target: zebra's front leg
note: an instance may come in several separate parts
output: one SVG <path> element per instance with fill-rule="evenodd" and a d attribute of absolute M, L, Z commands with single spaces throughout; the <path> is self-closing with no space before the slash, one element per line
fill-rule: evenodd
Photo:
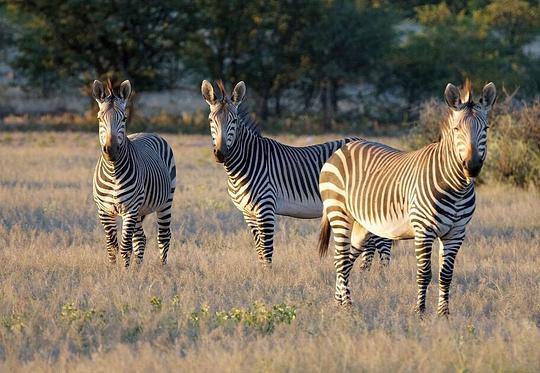
<path fill-rule="evenodd" d="M 157 212 L 158 234 L 158 245 L 160 252 L 160 260 L 162 265 L 165 265 L 167 262 L 169 247 L 170 247 L 171 233 L 170 227 L 171 221 L 171 214 L 172 198 L 165 208 Z"/>
<path fill-rule="evenodd" d="M 378 252 L 382 267 L 388 267 L 390 262 L 391 256 L 391 252 L 393 241 L 389 239 L 381 237 L 376 236 L 372 239 L 374 240 L 374 244 Z"/>
<path fill-rule="evenodd" d="M 464 237 L 464 235 L 460 237 L 449 239 L 440 239 L 439 260 L 439 295 L 437 312 L 439 316 L 445 316 L 449 314 L 449 290 L 452 279 L 455 261 L 456 256 L 462 244 Z"/>
<path fill-rule="evenodd" d="M 362 259 L 360 265 L 360 269 L 364 271 L 368 271 L 371 267 L 376 248 L 372 237 L 366 241 L 365 245 L 359 249 L 355 248 L 355 244 L 350 248 L 353 253 L 356 249 L 358 252 L 357 257 L 360 253 Z"/>
<path fill-rule="evenodd" d="M 272 261 L 274 245 L 274 236 L 276 219 L 275 216 L 275 210 L 273 205 L 268 205 L 261 208 L 258 212 L 256 218 L 256 223 L 258 227 L 259 239 L 259 245 L 257 249 L 259 256 L 259 260 L 264 267 L 270 268 L 272 265 Z"/>
<path fill-rule="evenodd" d="M 136 263 L 140 265 L 143 261 L 144 254 L 146 243 L 146 237 L 143 228 L 142 224 L 144 220 L 144 215 L 138 219 L 133 235 L 133 239 L 134 255 L 136 259 Z"/>
<path fill-rule="evenodd" d="M 137 223 L 139 219 L 137 212 L 131 212 L 123 215 L 122 230 L 122 235 L 120 247 L 120 254 L 124 260 L 124 266 L 127 268 L 130 264 L 130 260 L 133 249 L 133 236 Z"/>
<path fill-rule="evenodd" d="M 104 228 L 106 239 L 106 247 L 110 264 L 116 264 L 116 256 L 118 252 L 117 232 L 116 215 L 113 215 L 100 210 L 98 214 L 99 214 L 100 221 Z"/>
<path fill-rule="evenodd" d="M 263 253 L 262 249 L 263 245 L 261 241 L 261 236 L 259 233 L 259 229 L 256 216 L 251 214 L 248 212 L 243 212 L 244 219 L 250 230 L 254 241 L 258 256 L 260 262 L 262 261 Z"/>
<path fill-rule="evenodd" d="M 417 263 L 417 273 L 416 277 L 418 289 L 417 300 L 417 304 L 415 308 L 416 313 L 422 315 L 425 311 L 426 295 L 428 287 L 432 277 L 431 264 L 431 254 L 434 237 L 417 235 L 415 238 L 415 252 Z"/>

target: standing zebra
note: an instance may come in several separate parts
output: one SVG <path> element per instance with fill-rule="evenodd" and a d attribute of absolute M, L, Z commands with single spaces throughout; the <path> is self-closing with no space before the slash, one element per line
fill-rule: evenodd
<path fill-rule="evenodd" d="M 228 191 L 233 203 L 242 212 L 254 238 L 259 260 L 264 265 L 271 266 L 276 215 L 282 215 L 300 218 L 316 218 L 322 216 L 322 203 L 318 189 L 318 181 L 320 170 L 325 161 L 338 149 L 354 139 L 349 138 L 306 147 L 292 147 L 262 136 L 258 127 L 247 112 L 238 108 L 245 96 L 246 90 L 244 82 L 238 82 L 229 98 L 221 81 L 217 82 L 222 97 L 218 100 L 209 81 L 203 80 L 201 90 L 204 98 L 210 106 L 209 120 L 215 161 L 223 164 L 228 176 Z M 364 267 L 369 268 L 374 253 L 377 248 L 384 264 L 389 263 L 392 240 L 373 238 L 363 258 Z"/>
<path fill-rule="evenodd" d="M 361 246 L 373 235 L 394 239 L 414 239 L 417 262 L 417 277 L 418 293 L 416 309 L 418 313 L 424 313 L 427 287 L 431 280 L 431 253 L 434 240 L 438 238 L 440 242 L 439 259 L 440 268 L 438 314 L 445 315 L 449 313 L 448 303 L 449 291 L 456 255 L 464 239 L 466 226 L 475 210 L 475 193 L 473 179 L 479 174 L 486 156 L 488 114 L 496 98 L 496 88 L 492 82 L 483 87 L 482 97 L 478 103 L 473 102 L 470 88 L 467 82 L 463 92 L 451 84 L 446 85 L 445 100 L 450 108 L 447 122 L 443 124 L 441 140 L 411 152 L 403 152 L 385 145 L 364 140 L 349 143 L 334 154 L 322 168 L 320 178 L 320 189 L 324 207 L 319 243 L 319 252 L 322 257 L 327 253 L 331 228 L 334 234 L 335 248 L 336 285 L 335 298 L 338 303 L 344 305 L 350 304 L 349 275 L 354 261 L 350 259 L 350 243 Z"/>
<path fill-rule="evenodd" d="M 176 168 L 172 150 L 165 140 L 158 135 L 141 133 L 126 136 L 126 107 L 131 91 L 130 82 L 126 80 L 121 84 L 118 97 L 114 92 L 109 80 L 106 94 L 102 82 L 96 80 L 93 84 L 93 95 L 98 104 L 99 136 L 102 153 L 95 170 L 93 186 L 94 200 L 97 204 L 100 220 L 104 227 L 106 237 L 109 262 L 115 264 L 118 250 L 116 218 L 119 214 L 123 221 L 120 251 L 125 266 L 129 267 L 131 254 L 134 246 L 138 264 L 142 263 L 146 241 L 142 223 L 146 215 L 156 211 L 158 226 L 158 241 L 161 263 L 166 263 L 171 235 L 170 231 L 171 209 L 176 182 Z"/>

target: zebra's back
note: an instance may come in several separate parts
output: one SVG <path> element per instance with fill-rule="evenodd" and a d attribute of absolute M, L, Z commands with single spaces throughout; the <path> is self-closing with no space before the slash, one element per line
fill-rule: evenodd
<path fill-rule="evenodd" d="M 153 157 L 153 153 L 157 155 L 159 160 L 163 162 L 162 166 L 164 166 L 168 171 L 170 182 L 171 191 L 174 192 L 176 185 L 176 169 L 174 157 L 172 149 L 168 143 L 160 136 L 156 134 L 142 133 L 138 133 L 127 136 L 132 142 L 137 150 L 142 154 Z"/>
<path fill-rule="evenodd" d="M 144 202 L 141 208 L 141 215 L 156 211 L 166 204 L 171 199 L 176 187 L 176 170 L 174 158 L 172 150 L 168 143 L 161 137 L 155 134 L 139 133 L 129 136 L 139 157 L 140 164 L 143 165 L 144 173 L 144 185 L 145 197 Z"/>
<path fill-rule="evenodd" d="M 320 172 L 324 164 L 333 153 L 349 142 L 357 138 L 346 138 L 338 140 L 304 147 L 295 147 L 286 145 L 267 138 L 268 156 L 268 174 L 270 183 L 276 193 L 276 214 L 304 218 L 316 218 L 322 216 L 322 202 L 319 191 L 318 184 Z"/>

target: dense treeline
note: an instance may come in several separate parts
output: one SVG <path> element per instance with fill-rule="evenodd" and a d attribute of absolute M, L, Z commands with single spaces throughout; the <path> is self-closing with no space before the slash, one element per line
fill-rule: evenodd
<path fill-rule="evenodd" d="M 138 91 L 158 90 L 174 87 L 182 81 L 197 85 L 201 78 L 223 78 L 229 83 L 246 80 L 257 113 L 263 118 L 307 111 L 315 107 L 322 113 L 322 122 L 327 126 L 346 111 L 348 115 L 360 114 L 382 122 L 401 121 L 400 115 L 432 95 L 440 95 L 447 81 L 459 82 L 470 76 L 477 87 L 489 80 L 509 91 L 517 90 L 521 98 L 535 97 L 540 84 L 540 52 L 537 44 L 540 27 L 539 3 L 535 1 L 513 0 L 430 1 L 338 0 L 228 0 L 163 0 L 158 2 L 121 0 L 36 0 L 23 2 L 6 0 L 0 9 L 0 41 L 5 58 L 18 74 L 18 81 L 38 87 L 45 93 L 66 87 L 86 87 L 92 79 L 113 76 L 132 79 Z"/>

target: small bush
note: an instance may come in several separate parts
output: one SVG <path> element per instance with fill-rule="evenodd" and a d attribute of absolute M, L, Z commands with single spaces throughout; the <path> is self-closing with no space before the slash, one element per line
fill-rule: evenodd
<path fill-rule="evenodd" d="M 511 184 L 522 187 L 533 187 L 540 188 L 540 101 L 537 100 L 531 103 L 526 103 L 516 100 L 509 94 L 503 99 L 499 99 L 490 115 L 490 127 L 488 134 L 488 155 L 481 176 L 481 181 L 496 181 Z M 410 149 L 417 149 L 440 138 L 440 128 L 442 121 L 446 120 L 446 107 L 435 100 L 431 99 L 422 104 L 420 108 L 418 121 L 409 133 L 406 139 L 406 146 Z"/>

